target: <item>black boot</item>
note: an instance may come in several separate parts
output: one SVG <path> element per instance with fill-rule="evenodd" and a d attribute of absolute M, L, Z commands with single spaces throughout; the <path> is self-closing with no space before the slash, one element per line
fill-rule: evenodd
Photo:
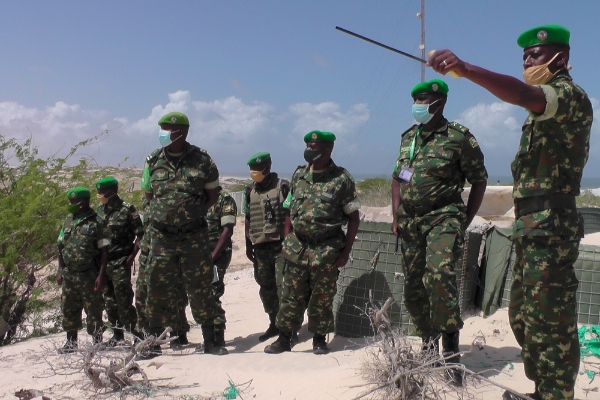
<path fill-rule="evenodd" d="M 299 332 L 295 331 L 293 333 L 292 331 L 291 343 L 292 348 L 294 346 L 299 343 L 298 333 Z"/>
<path fill-rule="evenodd" d="M 123 342 L 124 340 L 124 334 L 122 329 L 118 328 L 113 328 L 113 336 L 106 342 L 107 346 L 113 347 L 117 346 L 119 342 Z"/>
<path fill-rule="evenodd" d="M 219 346 L 224 348 L 226 345 L 224 336 L 225 326 L 223 325 L 215 325 L 215 344 Z"/>
<path fill-rule="evenodd" d="M 229 353 L 226 348 L 216 343 L 215 338 L 215 325 L 204 325 L 201 327 L 204 340 L 204 353 L 216 355 L 225 355 Z M 200 348 L 196 348 L 197 352 Z"/>
<path fill-rule="evenodd" d="M 278 336 L 280 332 L 279 330 L 276 326 L 275 324 L 277 313 L 271 313 L 269 314 L 270 324 L 268 328 L 265 332 L 265 333 L 259 336 L 259 342 L 263 342 L 272 337 Z"/>
<path fill-rule="evenodd" d="M 291 341 L 292 333 L 288 332 L 280 331 L 278 339 L 270 345 L 265 347 L 264 352 L 270 354 L 278 354 L 291 351 Z"/>
<path fill-rule="evenodd" d="M 325 335 L 314 334 L 313 341 L 313 353 L 317 355 L 321 355 L 328 354 L 330 351 L 328 347 L 327 348 L 326 337 Z"/>
<path fill-rule="evenodd" d="M 455 332 L 451 333 L 442 333 L 442 356 L 444 357 L 446 365 L 460 364 L 459 334 L 459 332 Z M 448 378 L 451 384 L 460 388 L 463 384 L 463 374 L 461 369 L 452 369 L 448 371 Z"/>
<path fill-rule="evenodd" d="M 160 344 L 156 344 L 141 350 L 137 355 L 135 359 L 136 361 L 140 361 L 152 359 L 161 355 L 162 355 L 162 350 Z M 162 333 L 163 331 L 162 327 L 157 329 L 150 329 L 146 330 L 147 336 L 144 338 L 147 339 L 152 336 L 157 339 Z"/>
<path fill-rule="evenodd" d="M 77 351 L 78 346 L 77 342 L 77 338 L 78 334 L 77 331 L 68 331 L 67 334 L 67 340 L 63 347 L 57 350 L 58 355 L 59 354 L 67 354 L 72 353 Z"/>

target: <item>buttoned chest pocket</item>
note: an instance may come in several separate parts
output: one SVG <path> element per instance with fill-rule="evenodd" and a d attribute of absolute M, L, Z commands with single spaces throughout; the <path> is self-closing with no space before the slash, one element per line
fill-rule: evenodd
<path fill-rule="evenodd" d="M 435 177 L 444 178 L 449 178 L 452 173 L 452 164 L 453 160 L 454 152 L 450 150 L 438 150 L 438 151 L 427 154 L 427 161 L 426 170 L 428 174 Z"/>
<path fill-rule="evenodd" d="M 127 217 L 126 215 L 119 215 L 117 218 L 109 220 L 107 226 L 109 235 L 113 238 L 121 237 L 126 235 L 129 227 Z"/>
<path fill-rule="evenodd" d="M 158 195 L 164 194 L 166 190 L 171 176 L 170 171 L 165 168 L 158 168 L 153 170 L 151 174 L 151 183 L 154 193 Z"/>
<path fill-rule="evenodd" d="M 85 236 L 97 236 L 98 232 L 97 226 L 94 224 L 88 224 L 78 227 L 78 234 Z"/>
<path fill-rule="evenodd" d="M 331 215 L 335 210 L 338 203 L 338 198 L 336 188 L 333 186 L 329 186 L 322 188 L 320 192 L 317 196 L 319 201 L 319 204 L 322 210 L 325 215 Z"/>
<path fill-rule="evenodd" d="M 192 167 L 183 167 L 178 171 L 177 175 L 178 185 L 185 191 L 189 193 L 203 192 L 206 175 L 201 169 Z"/>

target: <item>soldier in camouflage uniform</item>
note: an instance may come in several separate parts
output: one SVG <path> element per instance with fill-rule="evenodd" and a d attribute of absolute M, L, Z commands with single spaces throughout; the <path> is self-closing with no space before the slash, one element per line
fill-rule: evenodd
<path fill-rule="evenodd" d="M 218 355 L 227 354 L 227 350 L 219 343 L 224 343 L 225 315 L 219 310 L 212 286 L 213 268 L 209 247 L 206 211 L 218 200 L 219 173 L 211 157 L 203 150 L 185 141 L 189 130 L 189 120 L 184 114 L 175 112 L 163 116 L 159 121 L 160 128 L 159 140 L 163 148 L 156 150 L 146 159 L 141 186 L 150 202 L 149 211 L 149 230 L 151 240 L 146 277 L 147 288 L 146 311 L 150 333 L 157 335 L 167 326 L 176 326 L 182 298 L 179 288 L 184 287 L 190 303 L 193 317 L 201 326 L 204 339 L 204 352 Z M 160 346 L 156 346 L 146 355 L 150 357 L 160 354 Z"/>
<path fill-rule="evenodd" d="M 354 180 L 347 170 L 336 165 L 331 158 L 335 137 L 331 132 L 312 131 L 305 135 L 304 140 L 307 147 L 303 155 L 308 165 L 298 167 L 293 175 L 289 194 L 284 204 L 285 208 L 289 209 L 289 214 L 286 218 L 286 231 L 292 231 L 284 238 L 283 249 L 283 284 L 280 308 L 277 317 L 277 326 L 280 331 L 278 340 L 264 349 L 266 353 L 276 354 L 291 350 L 291 342 L 292 332 L 297 331 L 303 323 L 304 311 L 307 310 L 309 331 L 313 333 L 313 354 L 327 354 L 329 350 L 326 343 L 326 334 L 334 331 L 333 302 L 336 291 L 338 269 L 346 265 L 358 230 L 360 202 L 357 196 Z M 347 224 L 347 235 L 343 232 L 342 227 Z"/>
<path fill-rule="evenodd" d="M 65 220 L 58 239 L 59 257 L 59 269 L 57 277 L 58 284 L 62 286 L 61 306 L 63 315 L 62 325 L 67 334 L 67 342 L 58 352 L 62 354 L 75 351 L 77 347 L 77 331 L 82 328 L 82 310 L 86 311 L 86 326 L 88 334 L 92 335 L 94 344 L 102 343 L 102 334 L 104 330 L 102 315 L 104 305 L 102 293 L 105 283 L 105 273 L 108 260 L 108 247 L 110 241 L 103 227 L 103 223 L 94 210 L 89 207 L 90 191 L 82 187 L 77 187 L 70 190 L 67 194 L 69 201 L 68 210 L 70 214 Z"/>
<path fill-rule="evenodd" d="M 460 314 L 456 276 L 457 261 L 461 255 L 465 229 L 472 220 L 481 205 L 487 182 L 487 173 L 484 163 L 484 157 L 476 140 L 467 128 L 455 122 L 450 122 L 443 117 L 443 110 L 447 99 L 448 87 L 445 82 L 435 79 L 415 85 L 411 93 L 414 100 L 413 115 L 419 124 L 411 127 L 402 134 L 399 154 L 392 176 L 392 201 L 394 213 L 393 233 L 400 237 L 403 259 L 405 304 L 425 348 L 438 348 L 437 341 L 441 334 L 445 358 L 454 355 L 448 362 L 456 363 L 460 362 L 459 349 L 459 330 L 464 326 Z M 465 207 L 461 195 L 466 179 L 472 184 L 469 200 Z M 463 377 L 454 369 L 451 377 L 454 383 L 460 385 Z"/>
<path fill-rule="evenodd" d="M 573 399 L 575 382 L 580 361 L 577 321 L 576 291 L 578 284 L 573 265 L 577 258 L 580 239 L 583 235 L 583 220 L 576 208 L 575 196 L 579 195 L 583 168 L 588 159 L 590 134 L 593 117 L 592 105 L 586 93 L 574 83 L 569 73 L 570 32 L 566 28 L 556 25 L 546 25 L 530 29 L 520 35 L 516 43 L 523 48 L 524 83 L 512 77 L 496 73 L 464 62 L 448 50 L 438 51 L 428 62 L 437 72 L 446 73 L 451 70 L 485 88 L 502 100 L 525 108 L 530 113 L 523 126 L 521 140 L 517 154 L 511 165 L 514 180 L 515 220 L 513 235 L 516 258 L 514 269 L 515 277 L 511 290 L 509 318 L 513 332 L 522 349 L 521 356 L 527 377 L 535 383 L 535 392 L 528 396 L 538 399 Z M 507 391 L 502 399 L 511 400 L 523 398 Z"/>
<path fill-rule="evenodd" d="M 282 243 L 286 233 L 284 233 L 286 213 L 283 204 L 289 193 L 289 182 L 278 177 L 277 173 L 271 171 L 272 162 L 270 152 L 260 152 L 253 155 L 247 163 L 250 169 L 250 176 L 254 183 L 246 187 L 243 208 L 245 216 L 245 228 L 246 254 L 248 258 L 254 265 L 254 277 L 260 288 L 259 293 L 265 312 L 269 315 L 270 324 L 265 333 L 259 336 L 259 341 L 262 342 L 279 334 L 279 330 L 276 326 L 276 317 L 280 306 L 278 289 L 281 285 L 281 271 L 277 270 L 277 265 L 282 266 Z"/>
<path fill-rule="evenodd" d="M 215 270 L 215 277 L 213 280 L 213 287 L 218 304 L 222 311 L 220 298 L 223 296 L 225 289 L 224 276 L 232 258 L 232 242 L 231 240 L 236 222 L 237 210 L 237 206 L 232 196 L 219 187 L 219 197 L 216 203 L 208 210 L 206 218 L 208 224 L 209 244 L 211 252 L 211 257 Z"/>
<path fill-rule="evenodd" d="M 107 341 L 109 345 L 114 346 L 119 342 L 124 340 L 123 328 L 137 335 L 136 329 L 137 315 L 133 303 L 134 295 L 131 282 L 131 269 L 139 249 L 139 242 L 143 235 L 143 225 L 138 212 L 134 206 L 123 201 L 118 195 L 118 181 L 113 177 L 105 177 L 94 183 L 98 193 L 97 198 L 100 203 L 96 211 L 98 215 L 104 222 L 104 229 L 108 233 L 111 243 L 109 247 L 109 260 L 106 272 L 106 285 L 104 293 L 105 304 L 108 320 L 113 328 L 113 337 Z"/>

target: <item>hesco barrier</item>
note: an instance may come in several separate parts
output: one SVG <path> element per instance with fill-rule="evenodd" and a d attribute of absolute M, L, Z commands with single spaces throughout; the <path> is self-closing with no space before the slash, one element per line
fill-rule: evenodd
<path fill-rule="evenodd" d="M 347 337 L 357 337 L 372 336 L 374 332 L 366 312 L 369 302 L 369 292 L 372 292 L 373 299 L 379 307 L 390 297 L 397 301 L 388 309 L 388 317 L 394 326 L 403 328 L 408 334 L 414 334 L 414 328 L 403 303 L 403 290 L 404 280 L 400 250 L 394 255 L 396 239 L 392 232 L 390 223 L 361 222 L 351 255 L 351 259 L 338 278 L 336 296 L 334 300 L 335 325 L 336 334 Z M 478 260 L 482 234 L 471 232 L 464 248 L 466 255 L 458 262 L 457 279 L 461 309 L 464 309 L 473 303 L 479 274 Z"/>
<path fill-rule="evenodd" d="M 593 233 L 600 232 L 600 208 L 588 207 L 577 208 L 581 214 L 584 220 L 584 231 L 586 235 Z"/>

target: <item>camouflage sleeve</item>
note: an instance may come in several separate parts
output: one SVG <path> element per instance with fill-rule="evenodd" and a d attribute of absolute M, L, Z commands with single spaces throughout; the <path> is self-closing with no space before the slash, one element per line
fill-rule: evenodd
<path fill-rule="evenodd" d="M 219 186 L 219 174 L 218 169 L 212 158 L 208 155 L 208 170 L 206 176 L 204 188 L 207 189 L 213 189 Z"/>
<path fill-rule="evenodd" d="M 97 224 L 96 222 L 98 232 L 97 241 L 97 246 L 100 250 L 102 248 L 110 245 L 110 239 L 108 231 L 105 229 L 101 220 L 97 220 Z"/>
<path fill-rule="evenodd" d="M 131 205 L 129 209 L 129 215 L 130 223 L 133 229 L 135 236 L 139 237 L 143 236 L 144 232 L 143 222 L 141 218 L 139 213 L 135 207 L 135 206 Z"/>
<path fill-rule="evenodd" d="M 250 219 L 249 212 L 249 200 L 248 202 L 250 188 L 249 187 L 245 187 L 244 192 L 242 208 L 242 213 L 247 217 L 245 218 Z"/>
<path fill-rule="evenodd" d="M 224 196 L 223 201 L 221 205 L 221 225 L 223 226 L 229 224 L 235 225 L 236 223 L 237 210 L 237 206 L 233 197 L 228 194 Z"/>
<path fill-rule="evenodd" d="M 346 177 L 346 181 L 342 186 L 342 199 L 343 211 L 346 215 L 350 214 L 355 211 L 360 209 L 361 205 L 357 194 L 355 182 L 351 175 L 345 170 L 344 175 Z"/>
<path fill-rule="evenodd" d="M 466 178 L 469 183 L 487 180 L 488 174 L 484 162 L 484 156 L 478 143 L 474 136 L 469 131 L 465 135 L 461 144 L 461 150 L 459 156 L 460 167 Z"/>

